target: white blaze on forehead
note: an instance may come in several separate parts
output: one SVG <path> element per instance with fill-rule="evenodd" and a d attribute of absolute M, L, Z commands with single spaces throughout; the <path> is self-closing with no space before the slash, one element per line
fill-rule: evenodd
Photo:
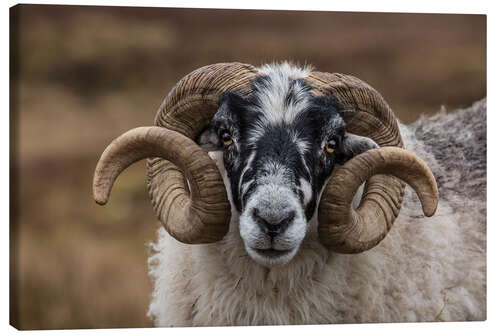
<path fill-rule="evenodd" d="M 312 197 L 312 189 L 311 185 L 308 181 L 303 178 L 300 178 L 300 181 L 301 189 L 304 195 L 304 205 L 307 205 L 310 201 Z"/>
<path fill-rule="evenodd" d="M 292 79 L 296 79 L 303 78 L 307 77 L 311 73 L 313 69 L 311 65 L 306 65 L 302 67 L 292 64 L 288 62 L 283 62 L 281 63 L 272 63 L 263 65 L 257 69 L 261 74 L 269 75 L 274 72 L 279 71 Z"/>
<path fill-rule="evenodd" d="M 258 91 L 256 97 L 260 105 L 257 111 L 261 112 L 269 123 L 273 124 L 280 123 L 289 123 L 293 121 L 299 112 L 307 107 L 309 100 L 309 95 L 306 89 L 299 83 L 293 80 L 307 77 L 311 71 L 310 67 L 303 68 L 284 62 L 286 63 L 266 65 L 259 68 L 259 72 L 268 77 L 269 81 L 266 85 L 260 86 Z M 293 103 L 286 103 L 286 97 L 290 92 L 293 96 Z"/>

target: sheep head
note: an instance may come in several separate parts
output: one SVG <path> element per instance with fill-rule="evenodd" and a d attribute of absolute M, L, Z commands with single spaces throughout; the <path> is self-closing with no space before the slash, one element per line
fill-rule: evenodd
<path fill-rule="evenodd" d="M 399 212 L 403 198 L 405 182 L 416 190 L 426 215 L 431 216 L 437 208 L 437 186 L 431 172 L 422 160 L 404 149 L 395 117 L 379 93 L 362 81 L 351 76 L 316 72 L 272 73 L 266 68 L 259 70 L 250 65 L 235 63 L 224 63 L 203 67 L 189 74 L 179 81 L 162 103 L 155 119 L 155 126 L 134 129 L 115 139 L 104 152 L 96 168 L 94 179 L 94 197 L 99 204 L 106 203 L 113 183 L 119 173 L 135 161 L 148 157 L 148 189 L 156 214 L 168 232 L 179 241 L 190 244 L 209 243 L 221 240 L 227 232 L 231 215 L 230 199 L 240 214 L 240 231 L 249 255 L 261 264 L 284 264 L 295 255 L 306 232 L 306 226 L 318 206 L 318 236 L 322 244 L 333 251 L 344 253 L 357 253 L 370 249 L 381 241 L 389 231 Z M 231 184 L 231 193 L 227 193 L 219 170 L 205 151 L 223 150 L 225 168 Z M 357 188 L 366 181 L 362 202 L 355 210 L 351 204 Z"/>

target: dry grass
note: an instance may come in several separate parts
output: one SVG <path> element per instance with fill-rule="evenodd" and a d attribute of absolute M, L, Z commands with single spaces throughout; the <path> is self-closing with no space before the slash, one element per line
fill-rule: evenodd
<path fill-rule="evenodd" d="M 145 315 L 152 287 L 146 273 L 147 243 L 155 238 L 156 221 L 146 195 L 144 163 L 138 163 L 121 175 L 114 189 L 110 203 L 104 207 L 95 206 L 91 196 L 91 184 L 94 167 L 99 155 L 112 138 L 133 127 L 152 123 L 154 114 L 163 97 L 179 78 L 199 66 L 220 61 L 239 61 L 257 64 L 275 60 L 289 59 L 312 64 L 320 70 L 354 74 L 370 83 L 381 92 L 400 118 L 406 122 L 416 119 L 421 112 L 436 112 L 443 103 L 449 109 L 466 105 L 486 95 L 486 21 L 485 16 L 333 13 L 124 8 L 45 6 L 23 6 L 12 9 L 13 41 L 12 58 L 14 62 L 12 78 L 14 147 L 16 155 L 11 164 L 14 172 L 12 195 L 13 292 L 11 300 L 11 318 L 16 327 L 26 329 L 129 327 L 144 327 L 153 324 Z"/>

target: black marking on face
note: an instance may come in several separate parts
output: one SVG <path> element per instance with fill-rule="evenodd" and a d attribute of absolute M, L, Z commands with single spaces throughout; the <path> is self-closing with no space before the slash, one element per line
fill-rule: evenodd
<path fill-rule="evenodd" d="M 289 85 L 280 105 L 294 112 L 294 117 L 276 121 L 276 113 L 272 121 L 261 104 L 263 93 L 271 93 L 273 81 L 267 76 L 261 76 L 253 81 L 253 92 L 248 96 L 230 92 L 222 97 L 219 108 L 210 124 L 201 136 L 210 135 L 214 138 L 219 138 L 225 132 L 229 132 L 232 138 L 232 144 L 228 147 L 222 147 L 225 167 L 230 182 L 232 199 L 237 210 L 241 213 L 248 201 L 259 185 L 268 182 L 277 182 L 291 189 L 302 204 L 307 221 L 313 216 L 320 192 L 326 180 L 331 173 L 335 165 L 345 160 L 340 148 L 331 153 L 325 152 L 324 145 L 332 139 L 341 148 L 345 133 L 345 124 L 339 113 L 341 107 L 334 97 L 313 97 L 310 92 L 310 88 L 305 81 L 298 79 L 287 81 Z M 301 186 L 301 178 L 311 186 L 310 199 L 305 203 L 305 194 Z"/>

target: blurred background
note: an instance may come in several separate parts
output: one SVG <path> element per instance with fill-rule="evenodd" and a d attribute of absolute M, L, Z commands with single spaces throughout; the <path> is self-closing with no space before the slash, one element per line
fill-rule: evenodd
<path fill-rule="evenodd" d="M 11 323 L 20 329 L 147 327 L 153 324 L 146 314 L 152 286 L 147 273 L 148 243 L 155 240 L 158 223 L 151 208 L 145 186 L 145 162 L 138 162 L 122 174 L 115 185 L 110 203 L 103 207 L 94 204 L 91 191 L 94 168 L 101 153 L 113 138 L 134 127 L 153 124 L 153 117 L 164 96 L 182 76 L 201 66 L 218 62 L 238 61 L 258 65 L 271 61 L 292 60 L 301 64 L 307 63 L 322 71 L 352 74 L 368 82 L 383 95 L 398 117 L 405 123 L 415 121 L 421 113 L 432 114 L 444 107 L 449 110 L 467 106 L 486 96 L 486 15 L 396 14 L 366 13 L 137 8 L 23 5 L 11 8 L 11 307 Z"/>

